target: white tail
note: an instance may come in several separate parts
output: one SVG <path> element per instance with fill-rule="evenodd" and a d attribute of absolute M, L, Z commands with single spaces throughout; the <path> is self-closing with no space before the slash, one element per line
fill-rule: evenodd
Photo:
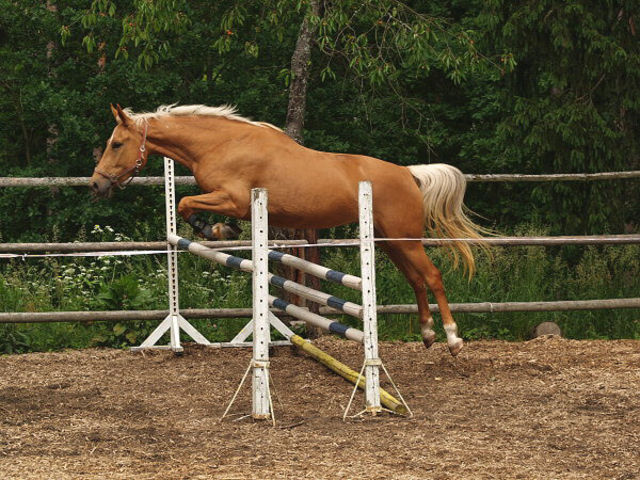
<path fill-rule="evenodd" d="M 430 234 L 438 237 L 459 238 L 482 238 L 481 232 L 489 232 L 472 222 L 466 214 L 463 200 L 466 188 L 466 180 L 462 172 L 456 167 L 445 164 L 431 164 L 427 165 L 415 165 L 407 167 L 419 184 L 423 197 L 423 202 L 426 221 L 426 227 Z M 475 261 L 472 250 L 466 242 L 455 242 L 449 245 L 454 258 L 454 266 L 458 265 L 458 253 L 462 256 L 466 269 L 471 277 L 475 270 Z"/>

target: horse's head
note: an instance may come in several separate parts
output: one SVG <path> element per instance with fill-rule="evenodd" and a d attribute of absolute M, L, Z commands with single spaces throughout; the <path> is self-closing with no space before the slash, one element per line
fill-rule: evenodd
<path fill-rule="evenodd" d="M 147 158 L 146 146 L 147 124 L 139 127 L 118 104 L 115 108 L 112 104 L 111 109 L 116 120 L 117 125 L 108 141 L 102 157 L 98 163 L 90 180 L 89 186 L 96 196 L 107 197 L 111 195 L 114 185 L 124 189 L 126 182 L 136 176 L 141 168 L 146 164 Z"/>

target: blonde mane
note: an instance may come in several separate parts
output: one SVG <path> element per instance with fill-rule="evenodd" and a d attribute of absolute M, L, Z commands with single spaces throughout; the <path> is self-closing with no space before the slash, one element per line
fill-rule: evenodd
<path fill-rule="evenodd" d="M 133 120 L 136 125 L 141 125 L 151 119 L 155 119 L 170 116 L 208 116 L 221 117 L 230 120 L 242 122 L 261 127 L 266 127 L 281 131 L 281 129 L 269 123 L 252 121 L 251 119 L 236 114 L 237 110 L 235 106 L 225 105 L 214 107 L 203 105 L 163 105 L 157 108 L 155 112 L 149 112 L 135 113 L 129 107 L 123 111 Z"/>

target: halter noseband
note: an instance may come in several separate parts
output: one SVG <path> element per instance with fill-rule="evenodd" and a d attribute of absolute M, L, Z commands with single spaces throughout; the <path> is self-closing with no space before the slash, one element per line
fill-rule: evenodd
<path fill-rule="evenodd" d="M 94 172 L 109 180 L 111 184 L 111 186 L 116 185 L 121 189 L 123 189 L 138 175 L 140 170 L 143 165 L 144 155 L 146 151 L 146 142 L 148 126 L 146 122 L 145 124 L 142 141 L 138 150 L 138 156 L 134 165 L 119 175 L 111 174 L 102 171 L 95 167 Z M 121 183 L 120 179 L 133 172 L 126 183 Z"/>

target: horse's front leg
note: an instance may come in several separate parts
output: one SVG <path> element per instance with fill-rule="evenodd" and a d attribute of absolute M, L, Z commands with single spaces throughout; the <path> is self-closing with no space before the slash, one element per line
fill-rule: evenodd
<path fill-rule="evenodd" d="M 223 191 L 214 191 L 214 192 L 182 198 L 178 206 L 178 212 L 187 223 L 189 223 L 197 234 L 205 239 L 212 240 L 237 239 L 242 230 L 236 224 L 218 223 L 214 225 L 209 224 L 196 215 L 196 211 L 207 211 L 235 218 L 243 218 L 247 212 L 247 207 L 240 205 L 232 199 L 230 195 Z"/>

